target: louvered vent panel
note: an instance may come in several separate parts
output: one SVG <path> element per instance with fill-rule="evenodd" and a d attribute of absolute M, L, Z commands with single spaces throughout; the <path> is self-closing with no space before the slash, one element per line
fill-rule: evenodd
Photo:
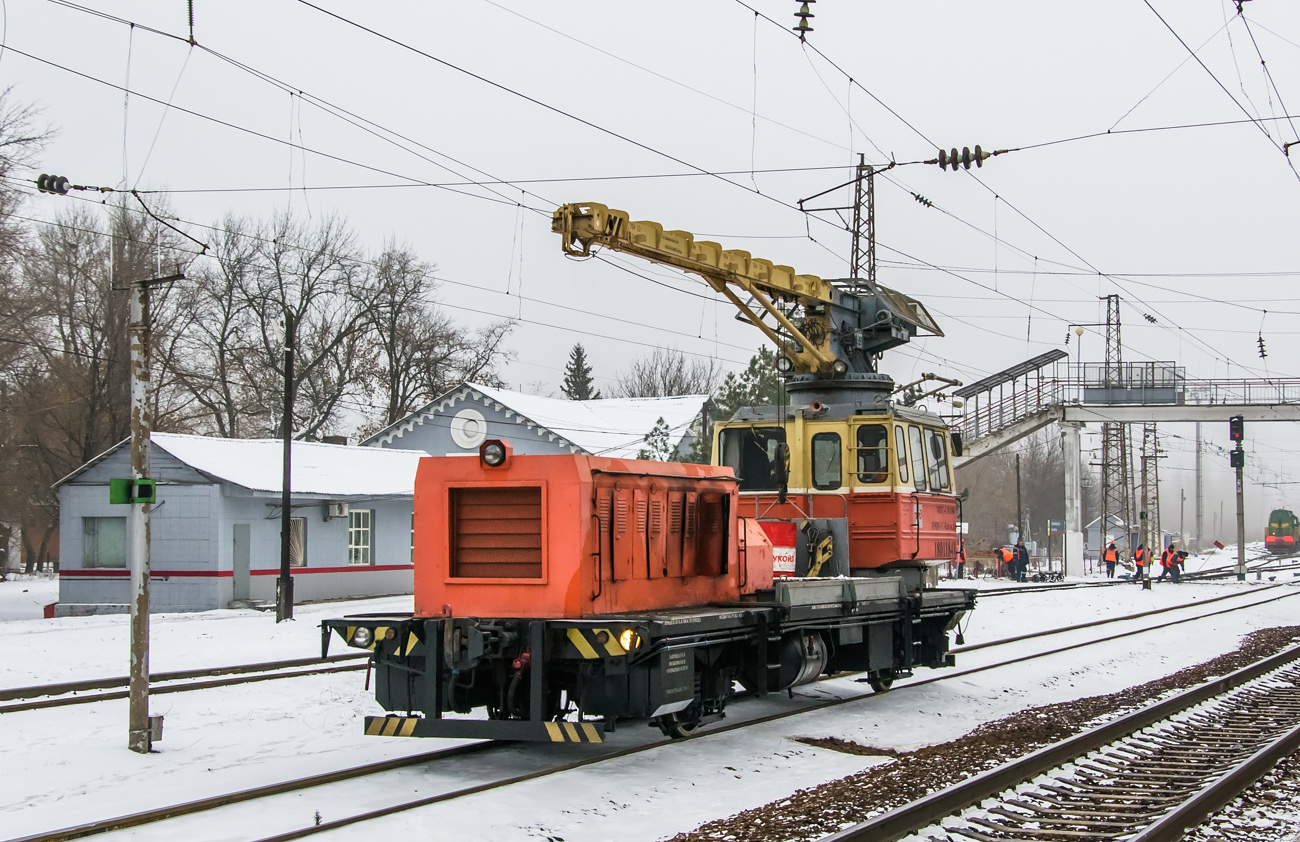
<path fill-rule="evenodd" d="M 458 578 L 501 578 L 540 579 L 542 575 L 542 542 L 541 489 L 537 487 L 509 487 L 505 488 L 456 488 L 450 490 L 451 557 L 450 562 L 451 576 Z"/>

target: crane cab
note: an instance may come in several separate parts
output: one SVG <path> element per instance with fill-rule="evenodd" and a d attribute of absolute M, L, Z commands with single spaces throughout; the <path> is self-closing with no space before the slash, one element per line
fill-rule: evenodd
<path fill-rule="evenodd" d="M 951 437 L 943 418 L 923 410 L 890 405 L 865 412 L 852 405 L 825 405 L 815 402 L 805 407 L 758 407 L 742 409 L 729 421 L 716 425 L 713 463 L 732 468 L 739 479 L 740 515 L 759 519 L 777 551 L 776 576 L 864 575 L 930 567 L 957 557 L 957 499 L 953 490 Z"/>

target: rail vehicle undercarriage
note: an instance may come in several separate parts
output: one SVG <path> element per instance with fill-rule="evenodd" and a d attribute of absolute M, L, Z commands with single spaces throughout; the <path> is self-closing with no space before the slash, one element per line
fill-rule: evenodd
<path fill-rule="evenodd" d="M 938 589 L 909 594 L 898 576 L 779 580 L 753 602 L 647 612 L 581 620 L 441 618 L 429 620 L 408 615 L 359 616 L 324 622 L 322 648 L 326 651 L 331 630 L 353 646 L 372 648 L 376 699 L 391 715 L 366 718 L 365 732 L 372 735 L 508 739 L 597 743 L 623 719 L 648 720 L 674 738 L 691 734 L 702 724 L 722 719 L 737 684 L 754 697 L 787 690 L 838 672 L 864 672 L 874 690 L 885 692 L 896 678 L 910 676 L 913 668 L 951 665 L 947 634 L 973 606 L 973 592 Z M 460 717 L 481 708 L 486 719 Z"/>

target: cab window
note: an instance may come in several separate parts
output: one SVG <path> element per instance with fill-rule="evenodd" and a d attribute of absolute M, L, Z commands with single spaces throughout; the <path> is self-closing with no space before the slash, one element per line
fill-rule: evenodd
<path fill-rule="evenodd" d="M 941 431 L 932 429 L 926 429 L 929 447 L 930 479 L 930 486 L 932 490 L 948 490 L 949 485 L 948 457 L 945 437 Z"/>
<path fill-rule="evenodd" d="M 724 428 L 720 434 L 720 464 L 732 468 L 738 477 L 740 490 L 756 491 L 777 490 L 780 486 L 777 447 L 785 442 L 785 431 L 782 427 Z"/>
<path fill-rule="evenodd" d="M 915 490 L 922 491 L 927 489 L 926 482 L 927 473 L 921 428 L 914 426 L 909 426 L 909 439 Z"/>
<path fill-rule="evenodd" d="M 905 483 L 909 482 L 909 477 L 907 456 L 906 435 L 904 426 L 899 425 L 895 427 L 896 459 L 898 471 L 898 478 L 900 483 Z"/>
<path fill-rule="evenodd" d="M 857 464 L 858 482 L 862 484 L 887 482 L 889 469 L 888 438 L 887 427 L 879 424 L 864 424 L 857 429 Z"/>
<path fill-rule="evenodd" d="M 815 488 L 823 490 L 838 489 L 841 485 L 842 468 L 841 463 L 842 446 L 840 436 L 836 433 L 823 432 L 814 435 L 812 441 L 812 481 Z"/>

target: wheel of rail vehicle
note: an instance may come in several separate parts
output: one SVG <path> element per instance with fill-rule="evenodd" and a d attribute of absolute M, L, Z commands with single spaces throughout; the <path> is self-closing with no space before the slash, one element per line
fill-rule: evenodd
<path fill-rule="evenodd" d="M 877 693 L 883 693 L 887 692 L 892 688 L 895 676 L 892 669 L 883 669 L 867 673 L 868 682 L 873 691 Z"/>
<path fill-rule="evenodd" d="M 684 710 L 676 713 L 663 715 L 655 718 L 653 723 L 667 736 L 674 739 L 688 737 L 694 734 L 699 728 L 701 724 L 701 710 L 698 699 Z"/>

